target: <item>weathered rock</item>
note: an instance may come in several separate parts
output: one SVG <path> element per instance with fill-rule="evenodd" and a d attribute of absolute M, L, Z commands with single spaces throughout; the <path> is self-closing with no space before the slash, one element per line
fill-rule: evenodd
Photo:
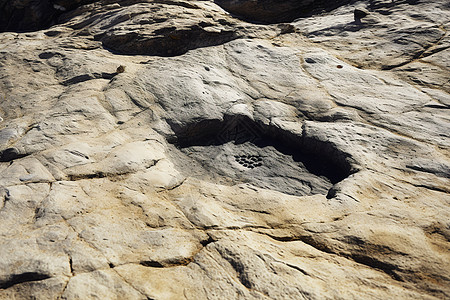
<path fill-rule="evenodd" d="M 294 24 L 299 30 L 313 41 L 325 45 L 353 64 L 358 67 L 373 69 L 385 69 L 390 70 L 410 63 L 424 57 L 431 56 L 435 53 L 448 56 L 447 45 L 448 35 L 447 31 L 449 19 L 448 12 L 448 3 L 444 1 L 419 1 L 412 3 L 408 1 L 396 1 L 387 0 L 383 1 L 370 1 L 361 3 L 360 9 L 366 9 L 370 14 L 364 18 L 364 22 L 360 24 L 355 24 L 353 10 L 348 6 L 341 7 L 328 14 L 299 20 Z"/>
<path fill-rule="evenodd" d="M 85 7 L 79 8 L 80 12 L 70 12 L 63 20 L 71 18 L 66 24 L 72 28 L 80 30 L 80 35 L 93 35 L 96 40 L 100 40 L 106 48 L 121 54 L 140 54 L 170 56 L 180 55 L 191 49 L 222 44 L 238 37 L 239 33 L 231 26 L 237 23 L 214 10 L 205 15 L 205 8 L 208 4 L 199 5 L 186 1 L 165 2 L 155 1 L 125 1 L 118 3 L 102 6 L 102 2 L 92 4 L 89 10 Z"/>
<path fill-rule="evenodd" d="M 286 1 L 264 0 L 215 0 L 214 2 L 233 14 L 240 16 L 251 21 L 256 21 L 264 23 L 269 23 L 290 22 L 297 18 L 315 13 L 319 13 L 332 10 L 351 1 L 345 0 L 324 1 L 322 0 L 290 0 Z"/>
<path fill-rule="evenodd" d="M 0 31 L 35 31 L 55 24 L 58 17 L 61 13 L 87 3 L 93 2 L 96 0 L 16 0 L 2 0 L 0 3 Z"/>
<path fill-rule="evenodd" d="M 325 1 L 265 2 L 268 6 L 252 7 L 252 1 L 102 1 L 91 2 L 53 1 L 59 16 L 52 28 L 26 33 L 2 32 L 0 40 L 0 299 L 185 299 L 442 299 L 450 297 L 450 211 L 450 150 L 448 23 L 450 15 L 447 1 L 359 1 L 356 6 L 334 1 L 338 9 L 311 16 L 324 7 Z M 222 9 L 219 5 L 249 19 L 270 23 L 302 15 L 304 4 L 310 16 L 287 24 L 257 25 L 239 20 Z M 28 26 L 43 26 L 42 17 L 14 23 L 18 32 Z M 355 8 L 370 12 L 360 23 L 354 21 Z M 19 0 L 0 6 L 3 13 Z M 39 2 L 26 7 L 27 14 Z"/>

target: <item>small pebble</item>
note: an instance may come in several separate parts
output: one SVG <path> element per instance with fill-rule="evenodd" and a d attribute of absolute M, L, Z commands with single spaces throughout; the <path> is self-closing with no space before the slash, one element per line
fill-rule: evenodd
<path fill-rule="evenodd" d="M 125 66 L 121 65 L 117 68 L 116 73 L 118 73 L 119 74 L 125 72 Z"/>

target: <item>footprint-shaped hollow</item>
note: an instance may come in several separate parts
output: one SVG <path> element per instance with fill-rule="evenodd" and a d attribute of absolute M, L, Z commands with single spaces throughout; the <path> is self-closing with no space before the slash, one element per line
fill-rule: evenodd
<path fill-rule="evenodd" d="M 168 139 L 184 154 L 173 156 L 178 168 L 185 172 L 187 176 L 194 176 L 203 179 L 233 184 L 248 183 L 263 188 L 274 190 L 293 195 L 300 195 L 327 194 L 328 190 L 336 183 L 341 181 L 351 174 L 351 167 L 346 159 L 347 155 L 334 147 L 333 143 L 320 141 L 304 135 L 299 136 L 273 126 L 261 125 L 246 117 L 240 116 L 225 116 L 223 120 L 204 120 L 182 126 L 171 126 L 176 134 Z"/>

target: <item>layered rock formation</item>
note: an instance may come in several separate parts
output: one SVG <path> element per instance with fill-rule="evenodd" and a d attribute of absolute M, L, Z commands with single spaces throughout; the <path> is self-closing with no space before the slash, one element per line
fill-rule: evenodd
<path fill-rule="evenodd" d="M 0 299 L 444 299 L 450 297 L 450 136 L 449 35 L 450 5 L 444 0 L 299 1 L 232 1 L 136 0 L 114 1 L 13 1 L 0 1 L 0 151 Z M 366 10 L 368 15 L 355 21 L 354 9 Z"/>

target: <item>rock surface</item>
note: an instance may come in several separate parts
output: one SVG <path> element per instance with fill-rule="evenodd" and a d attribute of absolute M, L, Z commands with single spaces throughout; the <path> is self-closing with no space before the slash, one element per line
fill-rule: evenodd
<path fill-rule="evenodd" d="M 229 12 L 246 19 L 250 21 L 265 23 L 289 22 L 299 17 L 333 10 L 343 4 L 351 2 L 348 0 L 335 0 L 331 1 L 327 0 L 287 0 L 283 1 L 269 0 L 215 0 L 215 2 Z"/>
<path fill-rule="evenodd" d="M 0 46 L 0 299 L 441 299 L 450 298 L 450 97 L 449 2 L 444 0 L 396 0 L 338 1 L 323 11 L 325 1 L 285 1 L 274 10 L 274 1 L 263 1 L 105 0 L 99 1 L 0 1 L 2 19 Z M 355 9 L 369 12 L 363 19 L 354 20 Z M 308 13 L 298 13 L 300 2 L 308 6 Z M 266 26 L 242 20 L 265 21 Z M 51 8 L 34 11 L 35 5 Z M 286 10 L 295 14 L 284 20 Z"/>

